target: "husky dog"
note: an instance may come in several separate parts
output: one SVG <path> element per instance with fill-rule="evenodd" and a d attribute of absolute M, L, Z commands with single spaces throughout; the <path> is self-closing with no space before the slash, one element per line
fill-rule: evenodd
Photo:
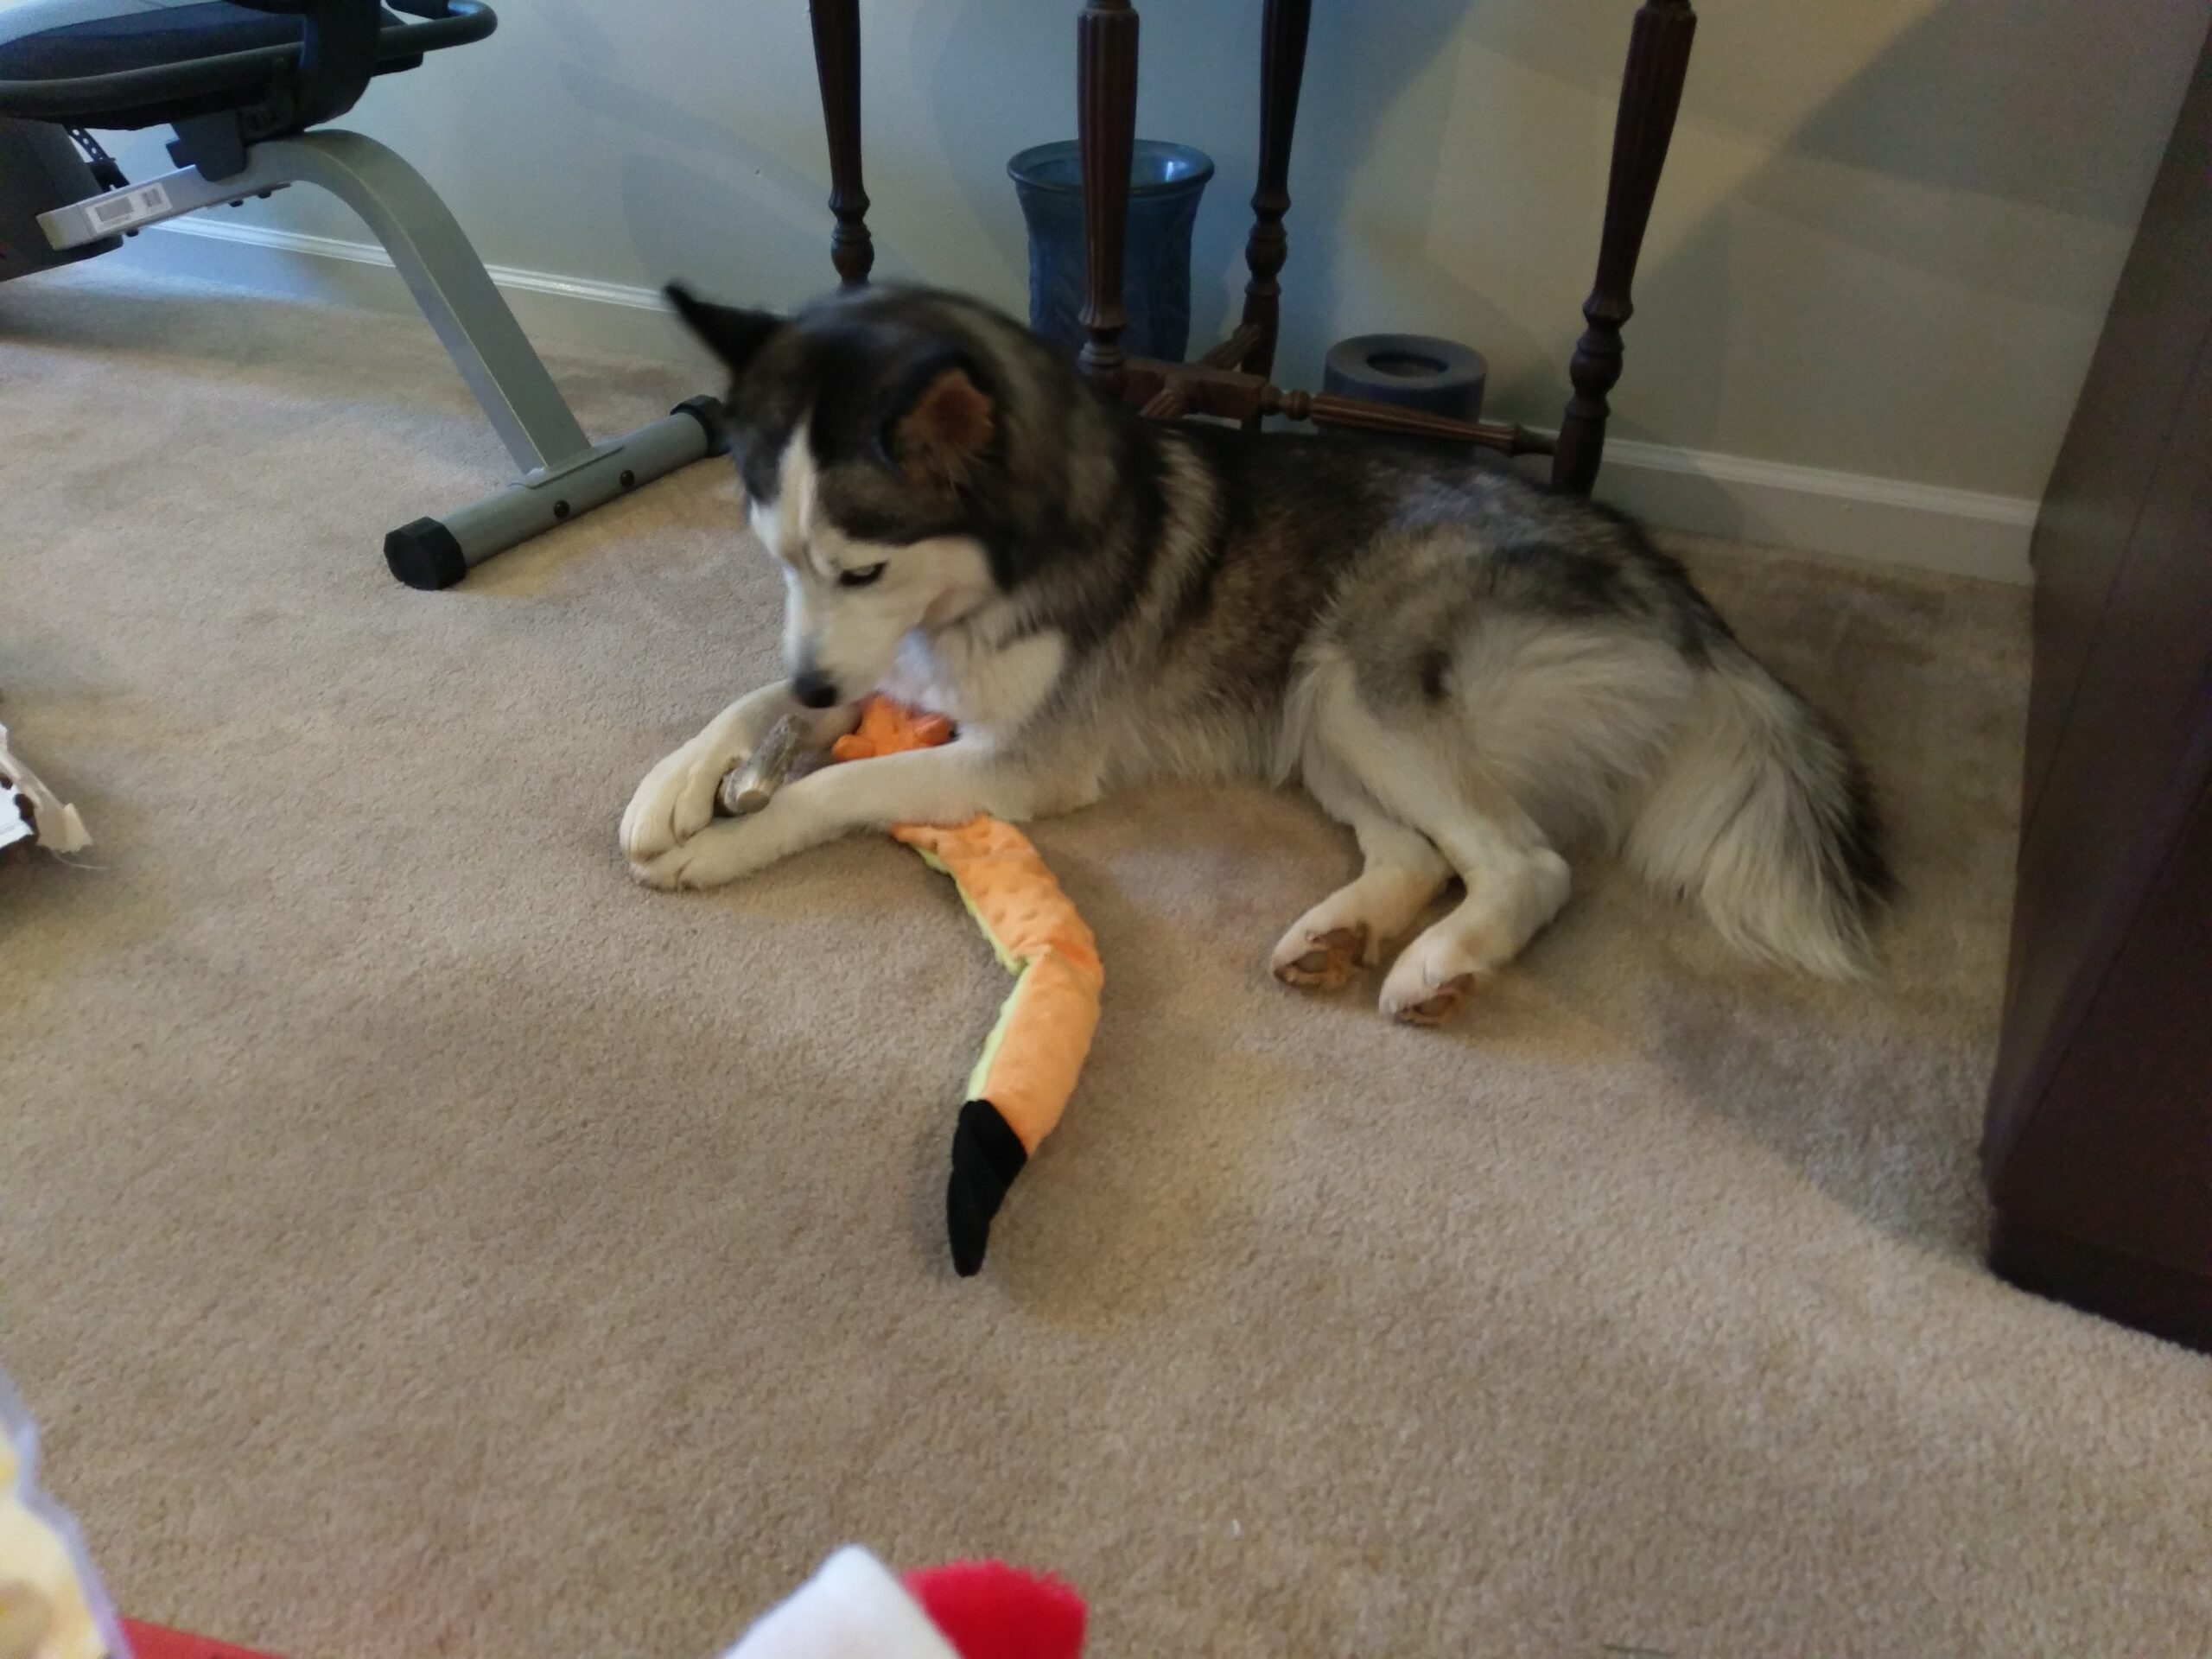
<path fill-rule="evenodd" d="M 726 416 L 755 533 L 782 569 L 787 680 L 742 696 L 644 779 L 621 821 L 620 844 L 639 880 L 659 888 L 715 887 L 842 833 L 896 823 L 1058 814 L 1147 779 L 1295 780 L 1357 836 L 1363 871 L 1295 921 L 1273 952 L 1274 974 L 1295 987 L 1337 987 L 1408 933 L 1455 876 L 1465 897 L 1398 952 L 1380 993 L 1383 1013 L 1415 1024 L 1440 1021 L 1555 917 L 1572 885 L 1562 848 L 1613 847 L 1660 887 L 1694 898 L 1728 941 L 1757 956 L 1842 977 L 1866 964 L 1870 918 L 1891 882 L 1865 772 L 1844 741 L 1742 645 L 1678 565 L 1621 517 L 1476 461 L 1427 448 L 1152 423 L 1096 397 L 1068 359 L 982 303 L 934 291 L 874 287 L 781 318 L 670 293 L 681 314 L 732 372 Z M 787 711 L 810 710 L 817 743 L 851 728 L 855 702 L 878 690 L 957 720 L 950 746 L 830 767 L 785 785 L 756 817 L 715 818 L 717 783 Z"/>

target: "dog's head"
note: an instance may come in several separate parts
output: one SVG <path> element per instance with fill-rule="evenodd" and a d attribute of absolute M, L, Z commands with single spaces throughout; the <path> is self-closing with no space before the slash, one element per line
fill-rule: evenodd
<path fill-rule="evenodd" d="M 879 289 L 823 302 L 789 318 L 712 304 L 673 286 L 669 295 L 685 321 L 730 368 L 727 428 L 758 537 L 781 565 L 787 592 L 784 647 L 796 697 L 823 709 L 866 695 L 885 677 L 905 636 L 948 626 L 988 602 L 1007 587 L 1009 365 L 1024 359 L 1029 335 L 984 308 L 925 291 Z"/>

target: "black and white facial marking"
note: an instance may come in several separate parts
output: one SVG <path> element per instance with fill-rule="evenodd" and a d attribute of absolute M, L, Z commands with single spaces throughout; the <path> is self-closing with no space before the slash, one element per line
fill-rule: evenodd
<path fill-rule="evenodd" d="M 996 590 L 976 496 L 999 438 L 995 404 L 961 342 L 927 325 L 925 304 L 902 315 L 896 299 L 830 303 L 791 320 L 710 305 L 671 289 L 679 312 L 730 366 L 734 380 L 726 403 L 732 449 L 747 493 L 752 528 L 782 567 L 786 586 L 785 652 L 795 696 L 810 707 L 854 701 L 881 683 L 906 635 L 942 628 L 987 601 Z"/>
<path fill-rule="evenodd" d="M 796 697 L 810 707 L 825 708 L 862 696 L 883 682 L 906 635 L 943 628 L 988 601 L 995 591 L 982 547 L 973 537 L 955 531 L 903 542 L 880 541 L 854 534 L 837 522 L 807 427 L 796 428 L 782 451 L 774 496 L 753 499 L 749 513 L 755 533 L 781 566 L 786 588 L 784 650 Z"/>

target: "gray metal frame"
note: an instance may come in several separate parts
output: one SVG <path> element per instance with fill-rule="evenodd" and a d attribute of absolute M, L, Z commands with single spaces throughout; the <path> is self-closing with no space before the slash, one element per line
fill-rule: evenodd
<path fill-rule="evenodd" d="M 394 574 L 418 586 L 443 586 L 499 551 L 709 453 L 709 418 L 686 407 L 618 439 L 591 444 L 456 220 L 419 173 L 384 144 L 351 131 L 327 129 L 250 146 L 244 171 L 214 181 L 192 167 L 41 213 L 37 221 L 55 250 L 66 251 L 209 207 L 297 183 L 313 184 L 339 197 L 364 220 L 389 255 L 524 477 L 518 484 L 435 521 L 420 521 L 393 535 L 435 536 L 441 528 L 459 557 L 441 561 L 442 580 L 419 581 L 393 556 Z"/>

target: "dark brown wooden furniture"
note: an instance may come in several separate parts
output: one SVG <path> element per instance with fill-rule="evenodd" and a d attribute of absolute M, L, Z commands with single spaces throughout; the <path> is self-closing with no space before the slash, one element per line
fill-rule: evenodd
<path fill-rule="evenodd" d="M 1644 0 L 1631 25 L 1596 278 L 1570 372 L 1573 390 L 1556 441 L 1511 423 L 1456 421 L 1351 398 L 1283 391 L 1269 382 L 1277 346 L 1292 141 L 1305 63 L 1312 0 L 1266 0 L 1262 27 L 1259 174 L 1246 257 L 1250 276 L 1238 328 L 1193 365 L 1127 359 L 1120 343 L 1127 321 L 1121 289 L 1137 83 L 1139 16 L 1130 0 L 1087 0 L 1077 17 L 1077 115 L 1085 194 L 1086 287 L 1081 366 L 1103 390 L 1137 403 L 1159 419 L 1195 413 L 1251 424 L 1270 413 L 1341 428 L 1462 441 L 1512 454 L 1551 453 L 1554 485 L 1587 495 L 1599 474 L 1610 392 L 1622 373 L 1622 328 L 1631 314 L 1630 286 L 1681 96 L 1695 21 L 1690 0 Z M 831 162 L 834 262 L 844 284 L 865 282 L 873 257 L 861 179 L 859 0 L 809 0 Z"/>
<path fill-rule="evenodd" d="M 2146 209 L 2035 531 L 2035 652 L 2012 947 L 2001 1050 L 1989 1100 L 1983 1162 L 1996 1214 L 1990 1258 L 1998 1273 L 2028 1288 L 2202 1348 L 2212 1349 L 2212 44 L 2208 45 Z"/>
<path fill-rule="evenodd" d="M 842 287 L 865 283 L 874 262 L 873 242 L 864 221 L 869 203 L 861 181 L 861 66 L 856 0 L 809 0 L 813 43 L 830 156 L 833 188 L 829 203 L 836 221 L 831 241 L 831 256 Z"/>

